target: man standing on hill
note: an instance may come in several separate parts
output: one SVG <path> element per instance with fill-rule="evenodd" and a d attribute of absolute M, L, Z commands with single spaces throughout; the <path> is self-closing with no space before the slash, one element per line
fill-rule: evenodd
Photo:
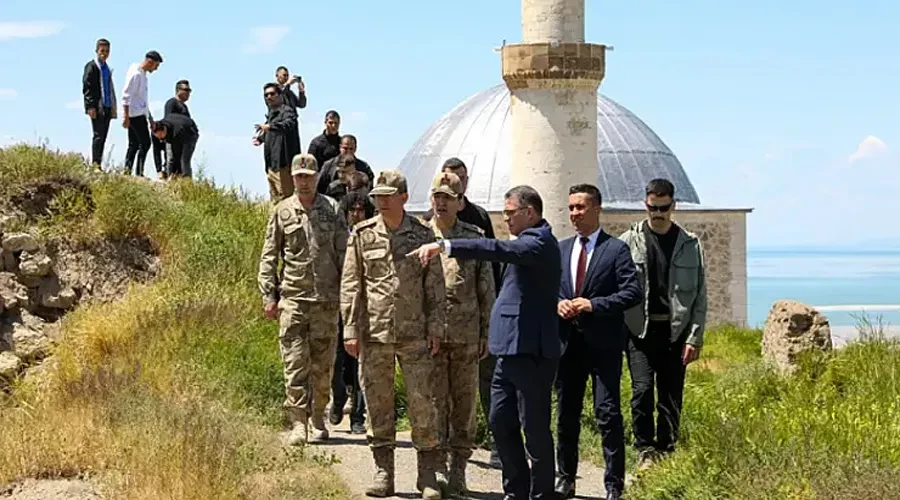
<path fill-rule="evenodd" d="M 438 468 L 438 483 L 452 495 L 465 494 L 467 489 L 465 470 L 476 443 L 476 409 L 478 378 L 478 361 L 488 355 L 487 344 L 489 320 L 495 297 L 494 283 L 490 263 L 471 259 L 462 260 L 442 255 L 441 260 L 445 278 L 446 296 L 446 337 L 436 358 L 434 379 L 438 414 L 438 430 L 441 437 L 442 451 L 448 455 L 440 457 Z M 438 240 L 457 238 L 483 238 L 483 231 L 478 227 L 459 220 L 457 216 L 463 191 L 461 180 L 453 173 L 440 173 L 434 180 L 431 192 L 432 209 L 435 216 L 429 222 Z"/>
<path fill-rule="evenodd" d="M 635 439 L 634 444 L 639 453 L 639 470 L 650 465 L 656 456 L 673 451 L 678 437 L 686 366 L 699 357 L 706 322 L 707 304 L 704 257 L 700 239 L 671 220 L 675 210 L 674 185 L 666 179 L 653 179 L 646 186 L 647 219 L 635 224 L 619 237 L 629 246 L 644 292 L 643 303 L 626 311 L 625 321 L 630 333 L 626 352 L 632 383 L 632 425 Z M 658 394 L 658 420 L 654 426 L 654 384 Z"/>
<path fill-rule="evenodd" d="M 293 158 L 300 153 L 300 147 L 295 130 L 297 126 L 297 116 L 295 110 L 290 106 L 284 103 L 280 87 L 275 83 L 269 83 L 264 86 L 264 98 L 269 109 L 266 123 L 254 126 L 259 134 L 254 141 L 254 145 L 264 144 L 265 165 L 271 198 L 276 203 L 291 196 L 294 190 L 294 185 L 290 171 L 290 166 Z"/>
<path fill-rule="evenodd" d="M 336 110 L 330 110 L 326 113 L 325 122 L 325 128 L 322 134 L 313 138 L 309 145 L 307 152 L 315 157 L 320 165 L 324 166 L 327 161 L 339 155 L 341 138 L 339 134 L 340 120 L 340 116 Z"/>
<path fill-rule="evenodd" d="M 135 172 L 138 176 L 143 176 L 146 158 L 151 146 L 150 130 L 148 121 L 150 113 L 149 107 L 148 84 L 147 74 L 155 71 L 163 61 L 161 55 L 156 51 L 149 51 L 142 62 L 132 64 L 126 75 L 126 83 L 123 93 L 122 100 L 124 117 L 122 126 L 128 130 L 128 146 L 125 159 L 126 174 L 130 175 Z M 137 157 L 137 170 L 134 170 L 135 157 Z"/>
<path fill-rule="evenodd" d="M 349 240 L 341 288 L 341 311 L 344 324 L 344 345 L 350 356 L 359 357 L 362 384 L 370 420 L 369 443 L 373 453 L 376 468 L 373 483 L 365 493 L 370 496 L 386 497 L 394 495 L 394 450 L 396 443 L 394 385 L 396 359 L 401 364 L 407 389 L 413 444 L 417 451 L 417 487 L 425 499 L 441 499 L 441 494 L 434 474 L 440 450 L 432 388 L 434 368 L 433 356 L 438 354 L 445 331 L 445 288 L 441 261 L 436 259 L 426 266 L 405 256 L 421 244 L 435 241 L 433 230 L 407 213 L 404 208 L 408 195 L 406 180 L 399 171 L 389 170 L 380 173 L 370 194 L 375 199 L 379 214 L 354 226 Z"/>
<path fill-rule="evenodd" d="M 186 103 L 189 99 L 192 91 L 188 80 L 179 80 L 176 84 L 176 94 L 165 103 L 164 110 L 164 119 L 173 114 L 191 118 L 190 112 Z M 182 161 L 182 150 L 174 151 L 174 144 L 170 142 L 165 146 L 166 158 L 165 177 L 174 175 L 192 178 L 192 171 L 190 157 L 187 162 Z M 193 146 L 189 152 L 189 156 L 193 156 Z M 154 148 L 158 147 L 154 141 Z M 157 138 L 156 133 L 153 138 Z"/>
<path fill-rule="evenodd" d="M 329 437 L 324 421 L 324 413 L 329 397 L 331 374 L 334 358 L 341 275 L 348 236 L 347 226 L 337 202 L 316 192 L 318 166 L 312 155 L 300 154 L 295 157 L 290 168 L 296 188 L 296 196 L 291 196 L 277 204 L 269 220 L 259 268 L 259 287 L 263 296 L 265 316 L 274 321 L 280 313 L 279 341 L 284 365 L 286 397 L 284 406 L 292 420 L 293 427 L 288 439 L 290 444 L 324 441 Z M 277 275 L 279 258 L 283 264 L 282 276 Z M 313 426 L 311 436 L 308 427 L 308 418 Z"/>
<path fill-rule="evenodd" d="M 95 49 L 97 57 L 86 64 L 84 69 L 82 82 L 85 113 L 89 116 L 93 130 L 92 147 L 92 163 L 97 169 L 101 169 L 105 144 L 108 134 L 110 121 L 116 119 L 117 115 L 116 99 L 112 75 L 112 69 L 108 66 L 107 61 L 110 51 L 110 42 L 102 38 L 96 41 Z"/>
<path fill-rule="evenodd" d="M 460 208 L 457 216 L 459 220 L 476 226 L 482 230 L 486 238 L 495 239 L 495 234 L 492 222 L 486 210 L 471 201 L 464 194 L 460 200 Z M 480 404 L 486 419 L 490 412 L 491 382 L 496 362 L 496 357 L 489 353 L 479 363 L 479 391 Z M 454 174 L 459 178 L 462 184 L 463 193 L 465 193 L 468 183 L 468 174 L 467 167 L 461 159 L 452 157 L 445 161 L 442 167 L 442 172 Z M 491 262 L 495 290 L 499 292 L 501 283 L 500 262 Z M 491 448 L 490 463 L 493 467 L 500 467 L 500 461 L 495 440 Z M 429 209 L 423 217 L 427 221 L 433 217 L 433 211 Z"/>
<path fill-rule="evenodd" d="M 289 75 L 289 70 L 284 66 L 279 66 L 276 70 L 275 78 L 282 91 L 283 98 L 286 105 L 290 106 L 298 114 L 297 143 L 302 146 L 302 142 L 300 136 L 299 116 L 300 114 L 299 110 L 305 108 L 307 104 L 307 98 L 303 81 L 298 75 Z M 294 93 L 290 86 L 297 83 L 297 93 Z M 320 171 L 324 164 L 319 163 Z"/>

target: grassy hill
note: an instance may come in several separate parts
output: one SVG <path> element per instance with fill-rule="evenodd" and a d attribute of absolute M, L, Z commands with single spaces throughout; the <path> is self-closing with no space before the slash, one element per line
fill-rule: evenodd
<path fill-rule="evenodd" d="M 286 450 L 275 439 L 281 417 L 282 384 L 276 324 L 263 320 L 255 279 L 268 207 L 238 192 L 224 190 L 205 180 L 161 184 L 128 177 L 88 172 L 79 157 L 32 146 L 16 146 L 0 151 L 0 214 L 7 202 L 54 185 L 48 212 L 28 225 L 44 239 L 65 239 L 75 246 L 148 237 L 162 262 L 162 273 L 151 283 L 136 285 L 117 302 L 82 306 L 62 320 L 64 336 L 44 377 L 27 378 L 10 394 L 0 396 L 0 485 L 28 477 L 72 477 L 86 474 L 112 498 L 236 499 L 241 498 L 346 498 L 346 489 L 328 466 L 332 457 L 316 456 L 315 448 Z M 640 476 L 629 492 L 631 499 L 720 499 L 900 498 L 900 344 L 874 334 L 828 357 L 809 357 L 795 375 L 786 379 L 766 369 L 759 356 L 760 331 L 722 328 L 708 332 L 702 360 L 689 368 L 681 448 L 669 459 Z M 581 449 L 590 460 L 603 461 L 587 395 Z M 623 375 L 623 410 L 628 427 L 629 378 Z M 484 418 L 479 414 L 480 436 L 484 436 Z"/>

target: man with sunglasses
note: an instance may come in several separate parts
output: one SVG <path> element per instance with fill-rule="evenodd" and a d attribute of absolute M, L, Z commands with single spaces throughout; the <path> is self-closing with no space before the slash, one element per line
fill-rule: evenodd
<path fill-rule="evenodd" d="M 298 119 L 295 109 L 284 103 L 281 86 L 273 82 L 264 86 L 264 98 L 268 107 L 267 120 L 265 124 L 257 124 L 255 127 L 258 135 L 254 138 L 254 145 L 264 144 L 264 152 L 265 164 L 271 199 L 276 203 L 291 196 L 294 192 L 294 185 L 290 170 L 291 163 L 295 155 L 300 154 L 300 143 L 296 132 Z"/>
<path fill-rule="evenodd" d="M 632 384 L 632 424 L 639 461 L 639 470 L 648 467 L 657 456 L 673 451 L 678 437 L 686 366 L 698 358 L 703 341 L 707 309 L 707 295 L 703 249 L 697 235 L 687 231 L 671 219 L 676 207 L 674 185 L 666 179 L 653 179 L 647 185 L 645 202 L 648 218 L 634 225 L 620 237 L 630 248 L 644 292 L 644 299 L 641 304 L 626 311 L 625 321 L 630 333 L 626 352 Z M 658 418 L 654 426 L 654 384 L 658 395 Z"/>
<path fill-rule="evenodd" d="M 192 91 L 188 80 L 179 80 L 176 84 L 176 94 L 165 103 L 164 110 L 164 118 L 168 118 L 170 115 L 175 114 L 191 118 L 190 112 L 186 104 L 190 97 Z M 177 176 L 192 177 L 192 170 L 189 159 L 186 163 L 182 161 L 182 151 L 175 150 L 175 147 L 171 143 L 167 143 L 164 147 L 166 158 L 166 178 Z M 154 154 L 158 153 L 156 151 L 158 139 L 154 133 Z M 189 154 L 193 155 L 193 149 Z"/>

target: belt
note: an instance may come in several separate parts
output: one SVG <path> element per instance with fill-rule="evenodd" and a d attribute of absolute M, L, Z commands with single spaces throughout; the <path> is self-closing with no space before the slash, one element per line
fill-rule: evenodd
<path fill-rule="evenodd" d="M 669 321 L 670 319 L 669 315 L 667 314 L 649 314 L 647 318 L 651 321 Z"/>

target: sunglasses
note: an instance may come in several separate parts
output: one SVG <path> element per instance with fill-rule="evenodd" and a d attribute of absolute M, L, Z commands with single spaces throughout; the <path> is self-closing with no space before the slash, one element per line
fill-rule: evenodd
<path fill-rule="evenodd" d="M 273 92 L 266 92 L 268 93 L 264 93 L 264 97 L 268 98 L 269 97 L 273 97 L 277 95 L 277 93 Z"/>
<path fill-rule="evenodd" d="M 664 213 L 669 211 L 672 206 L 672 202 L 665 205 L 652 205 L 646 202 L 645 205 L 650 212 L 660 212 Z"/>
<path fill-rule="evenodd" d="M 187 88 L 182 87 L 177 90 L 184 91 L 189 92 L 189 93 L 193 91 L 191 90 L 193 89 Z"/>

